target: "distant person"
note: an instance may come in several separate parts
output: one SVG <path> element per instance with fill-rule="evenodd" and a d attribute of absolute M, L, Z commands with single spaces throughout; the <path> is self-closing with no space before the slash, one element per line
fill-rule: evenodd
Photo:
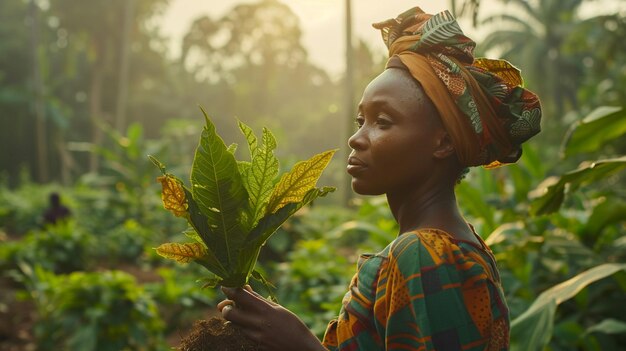
<path fill-rule="evenodd" d="M 44 217 L 44 225 L 52 225 L 56 224 L 60 221 L 68 219 L 71 215 L 71 211 L 65 206 L 61 202 L 59 194 L 54 192 L 49 195 L 49 208 L 47 208 Z"/>

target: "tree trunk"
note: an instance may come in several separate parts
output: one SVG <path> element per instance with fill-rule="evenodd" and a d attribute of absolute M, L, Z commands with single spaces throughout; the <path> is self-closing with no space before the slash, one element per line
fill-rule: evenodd
<path fill-rule="evenodd" d="M 101 59 L 99 57 L 94 64 L 91 80 L 90 93 L 90 103 L 89 110 L 92 127 L 92 151 L 90 155 L 89 171 L 93 173 L 97 173 L 99 169 L 99 158 L 95 149 L 101 145 L 103 136 L 101 128 L 98 126 L 102 115 L 102 89 L 104 74 L 104 67 Z"/>
<path fill-rule="evenodd" d="M 42 79 L 38 52 L 39 48 L 39 28 L 38 7 L 34 0 L 31 0 L 30 4 L 31 26 L 31 40 L 33 76 L 34 108 L 36 123 L 35 127 L 37 155 L 37 177 L 38 181 L 44 183 L 48 181 L 48 167 L 47 146 L 45 109 L 43 80 Z"/>
<path fill-rule="evenodd" d="M 126 0 L 124 7 L 124 16 L 123 33 L 121 42 L 120 59 L 120 69 L 118 83 L 118 92 L 116 104 L 115 128 L 121 133 L 124 133 L 126 126 L 126 114 L 128 87 L 128 80 L 130 65 L 130 39 L 132 32 L 131 28 L 132 28 L 135 4 L 135 0 Z"/>
<path fill-rule="evenodd" d="M 344 131 L 340 145 L 342 145 L 343 155 L 342 160 L 347 160 L 351 151 L 347 144 L 347 140 L 351 136 L 353 129 L 354 103 L 354 56 L 352 30 L 351 0 L 345 0 L 346 21 L 345 24 L 346 55 L 345 88 L 345 115 L 346 120 L 344 124 Z M 343 172 L 342 196 L 344 205 L 348 205 L 352 197 L 351 184 L 351 177 L 347 172 Z"/>
<path fill-rule="evenodd" d="M 72 180 L 71 171 L 75 168 L 75 163 L 73 158 L 67 147 L 63 133 L 58 130 L 55 134 L 55 142 L 59 156 L 60 163 L 61 184 L 68 186 L 71 184 Z"/>

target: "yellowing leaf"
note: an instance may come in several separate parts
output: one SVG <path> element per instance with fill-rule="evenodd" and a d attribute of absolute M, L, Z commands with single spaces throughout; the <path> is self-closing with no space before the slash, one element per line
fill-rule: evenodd
<path fill-rule="evenodd" d="M 308 160 L 299 162 L 295 164 L 291 171 L 284 174 L 274 189 L 266 209 L 266 214 L 273 213 L 289 203 L 296 203 L 302 200 L 309 190 L 314 188 L 323 171 L 330 161 L 336 150 L 331 150 L 315 155 Z"/>
<path fill-rule="evenodd" d="M 192 261 L 196 259 L 200 259 L 204 257 L 206 253 L 205 247 L 200 243 L 186 243 L 182 244 L 176 243 L 165 243 L 156 248 L 156 252 L 161 256 L 170 259 L 174 260 L 180 263 L 187 263 Z"/>
<path fill-rule="evenodd" d="M 162 184 L 162 200 L 165 209 L 171 212 L 178 217 L 183 217 L 187 215 L 187 210 L 188 206 L 183 187 L 177 179 L 168 175 L 167 175 L 156 178 Z"/>
<path fill-rule="evenodd" d="M 177 179 L 168 175 L 157 177 L 157 181 L 161 183 L 162 187 L 162 192 L 161 197 L 165 209 L 171 212 L 176 216 L 180 217 L 185 216 L 188 206 L 183 188 Z"/>

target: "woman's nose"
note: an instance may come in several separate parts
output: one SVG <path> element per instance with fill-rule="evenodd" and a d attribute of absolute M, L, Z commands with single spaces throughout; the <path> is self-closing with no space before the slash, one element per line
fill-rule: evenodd
<path fill-rule="evenodd" d="M 366 143 L 365 138 L 363 134 L 363 127 L 360 127 L 362 128 L 357 129 L 355 133 L 348 139 L 348 144 L 350 148 L 355 150 L 362 149 L 363 149 Z"/>

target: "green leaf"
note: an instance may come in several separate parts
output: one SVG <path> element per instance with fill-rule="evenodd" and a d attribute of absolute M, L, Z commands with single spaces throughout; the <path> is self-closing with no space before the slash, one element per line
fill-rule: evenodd
<path fill-rule="evenodd" d="M 191 192 L 185 187 L 183 187 L 187 199 L 189 216 L 188 218 L 188 222 L 193 228 L 203 243 L 206 249 L 206 256 L 200 261 L 196 261 L 215 274 L 222 277 L 227 275 L 227 271 L 224 266 L 224 262 L 227 262 L 228 256 L 223 248 L 225 247 L 224 243 L 219 240 L 219 236 L 213 233 L 212 229 L 209 227 L 208 218 L 202 214 L 197 203 L 193 198 Z M 197 237 L 193 239 L 197 241 Z"/>
<path fill-rule="evenodd" d="M 221 284 L 222 280 L 218 277 L 214 277 L 216 276 L 212 277 L 208 277 L 200 279 L 196 282 L 202 283 L 203 283 L 202 289 L 203 288 L 213 288 Z"/>
<path fill-rule="evenodd" d="M 316 184 L 323 171 L 330 161 L 336 150 L 331 150 L 315 155 L 308 160 L 299 162 L 295 164 L 291 171 L 284 174 L 274 189 L 265 212 L 266 214 L 275 212 L 287 204 L 300 202 L 304 197 Z"/>
<path fill-rule="evenodd" d="M 556 178 L 550 178 L 545 181 L 528 195 L 535 198 L 531 204 L 531 213 L 538 215 L 549 214 L 558 210 L 564 200 L 566 191 L 574 191 L 582 185 L 596 181 L 607 177 L 611 174 L 619 171 L 626 167 L 626 156 L 604 160 L 584 164 L 576 170 L 566 173 L 560 177 Z"/>
<path fill-rule="evenodd" d="M 68 338 L 66 347 L 70 350 L 78 350 L 93 351 L 98 349 L 97 344 L 99 338 L 97 324 L 98 321 L 88 321 L 91 323 L 86 323 L 77 329 L 75 333 L 69 334 L 72 335 Z"/>
<path fill-rule="evenodd" d="M 271 150 L 275 150 L 277 146 L 277 143 L 275 138 L 273 134 L 272 134 L 270 130 L 264 127 L 262 131 L 262 136 L 263 144 L 267 149 Z"/>
<path fill-rule="evenodd" d="M 545 176 L 546 172 L 546 167 L 540 155 L 539 147 L 530 144 L 523 146 L 523 153 L 519 163 L 522 166 L 532 175 L 533 180 L 537 179 L 541 179 Z"/>
<path fill-rule="evenodd" d="M 245 137 L 248 144 L 251 159 L 252 159 L 256 151 L 257 147 L 257 138 L 254 133 L 252 129 L 247 125 L 240 121 L 238 121 L 238 125 L 241 131 Z"/>
<path fill-rule="evenodd" d="M 227 268 L 233 259 L 233 249 L 243 240 L 244 234 L 240 222 L 241 213 L 247 208 L 247 196 L 234 155 L 228 151 L 224 142 L 217 134 L 214 126 L 204 110 L 202 110 L 206 121 L 206 125 L 203 131 L 194 159 L 191 173 L 192 193 L 194 199 L 197 203 L 201 213 L 208 218 L 208 222 L 211 229 L 210 242 L 205 241 L 208 247 L 218 254 L 225 254 L 226 258 L 223 263 Z"/>
<path fill-rule="evenodd" d="M 516 340 L 516 344 L 512 345 L 511 350 L 540 350 L 548 344 L 552 334 L 552 328 L 556 307 L 561 303 L 573 297 L 585 287 L 594 282 L 626 269 L 626 264 L 602 264 L 581 273 L 572 278 L 549 289 L 540 294 L 538 297 L 526 311 L 512 321 L 511 326 L 511 340 Z"/>
<path fill-rule="evenodd" d="M 239 172 L 241 175 L 245 175 L 248 171 L 252 164 L 250 163 L 252 162 L 244 161 L 237 161 L 237 164 Z"/>
<path fill-rule="evenodd" d="M 552 335 L 554 326 L 554 316 L 556 311 L 557 305 L 554 301 L 549 301 L 530 318 L 518 321 L 515 326 L 511 328 L 511 342 L 510 349 L 513 351 L 542 350 L 544 346 L 548 344 Z"/>
<path fill-rule="evenodd" d="M 321 189 L 314 188 L 309 190 L 303 197 L 300 202 L 294 203 L 290 203 L 280 208 L 277 212 L 268 214 L 261 219 L 255 228 L 251 231 L 246 240 L 248 247 L 256 247 L 261 245 L 292 215 L 298 210 L 311 202 L 318 197 L 323 197 L 336 189 L 332 187 L 325 187 Z"/>
<path fill-rule="evenodd" d="M 239 144 L 233 143 L 227 147 L 227 151 L 232 154 L 234 155 L 236 152 L 238 145 Z"/>
<path fill-rule="evenodd" d="M 252 228 L 263 215 L 273 189 L 275 179 L 279 171 L 279 163 L 273 152 L 276 146 L 275 140 L 270 131 L 264 128 L 263 131 L 263 145 L 255 149 L 252 160 L 251 166 L 247 171 L 244 176 L 246 188 L 249 196 L 250 215 L 248 228 Z"/>
<path fill-rule="evenodd" d="M 608 334 L 621 334 L 626 333 L 626 322 L 610 318 L 608 318 L 599 323 L 588 328 L 585 333 L 587 334 L 596 332 Z"/>
<path fill-rule="evenodd" d="M 206 248 L 206 245 L 200 236 L 197 232 L 193 227 L 191 227 L 189 228 L 183 232 L 184 235 L 193 240 L 201 244 Z"/>
<path fill-rule="evenodd" d="M 491 233 L 497 226 L 494 220 L 496 212 L 496 209 L 485 201 L 485 197 L 478 188 L 474 187 L 468 182 L 462 181 L 456 188 L 456 192 L 463 207 L 467 212 L 476 218 L 484 219 L 486 228 L 483 230 L 487 233 Z"/>
<path fill-rule="evenodd" d="M 212 231 L 208 223 L 208 219 L 201 211 L 197 203 L 194 199 L 191 191 L 187 188 L 183 187 L 188 204 L 189 224 L 194 228 L 196 232 L 201 238 L 206 245 L 208 245 L 207 241 L 208 242 L 212 241 Z"/>
<path fill-rule="evenodd" d="M 274 234 L 279 227 L 300 208 L 308 204 L 318 197 L 322 197 L 335 190 L 333 187 L 325 187 L 321 189 L 313 188 L 305 196 L 301 202 L 297 203 L 289 203 L 275 213 L 266 215 L 258 223 L 251 231 L 246 239 L 246 244 L 242 246 L 237 256 L 238 257 L 237 272 L 245 272 L 246 276 L 250 274 L 254 268 L 257 259 L 261 248 L 270 236 Z M 241 283 L 235 282 L 232 286 L 241 286 Z"/>
<path fill-rule="evenodd" d="M 158 167 L 163 175 L 167 174 L 166 173 L 166 166 L 153 156 L 152 155 L 148 155 L 148 157 L 153 164 Z"/>
<path fill-rule="evenodd" d="M 254 270 L 251 275 L 254 279 L 258 281 L 264 286 L 268 293 L 270 297 L 270 300 L 277 303 L 277 299 L 273 291 L 276 287 L 268 281 L 259 271 L 255 270 Z"/>
<path fill-rule="evenodd" d="M 585 242 L 592 243 L 602 234 L 604 228 L 612 224 L 626 220 L 626 202 L 622 200 L 612 197 L 608 197 L 594 207 L 592 212 L 589 218 L 581 230 L 581 236 Z"/>
<path fill-rule="evenodd" d="M 568 132 L 561 149 L 562 154 L 566 157 L 580 153 L 597 151 L 602 145 L 623 135 L 626 134 L 626 110 L 620 107 L 602 106 L 596 109 L 578 123 L 574 124 Z"/>

